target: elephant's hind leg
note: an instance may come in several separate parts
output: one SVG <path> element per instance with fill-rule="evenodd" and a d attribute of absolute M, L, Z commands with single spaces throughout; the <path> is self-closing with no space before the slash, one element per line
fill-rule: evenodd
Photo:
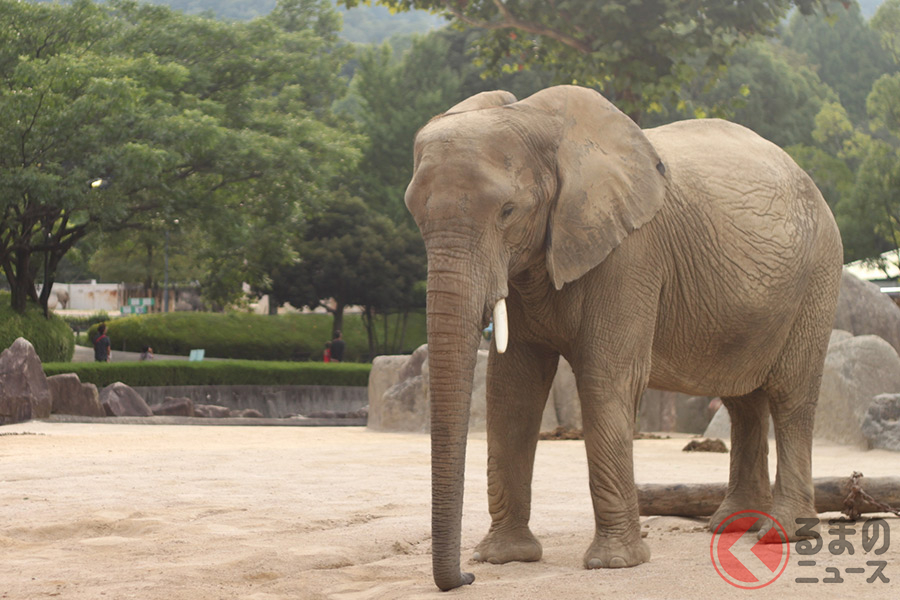
<path fill-rule="evenodd" d="M 744 510 L 754 510 L 768 513 L 772 508 L 772 496 L 768 465 L 769 397 L 762 389 L 741 397 L 723 398 L 723 404 L 728 411 L 731 421 L 731 442 L 729 482 L 725 498 L 709 522 L 710 530 L 715 531 L 724 520 L 734 513 Z"/>
<path fill-rule="evenodd" d="M 774 423 L 777 453 L 777 468 L 773 494 L 773 506 L 772 517 L 781 524 L 791 541 L 798 539 L 797 532 L 803 525 L 796 520 L 816 518 L 811 467 L 813 428 L 823 369 L 831 328 L 835 296 L 824 292 L 839 285 L 840 270 L 825 270 L 825 264 L 820 271 L 817 282 L 821 284 L 802 307 L 785 346 L 764 386 L 770 398 L 769 405 Z M 761 539 L 773 524 L 765 524 L 759 534 Z"/>
<path fill-rule="evenodd" d="M 542 546 L 532 533 L 528 525 L 531 507 L 531 488 L 534 460 L 542 416 L 559 360 L 559 354 L 520 343 L 511 343 L 508 351 L 499 357 L 493 349 L 489 360 L 487 389 L 488 493 L 489 506 L 492 522 L 489 532 L 476 548 L 473 556 L 474 560 L 499 564 L 515 561 L 529 562 L 541 560 Z"/>

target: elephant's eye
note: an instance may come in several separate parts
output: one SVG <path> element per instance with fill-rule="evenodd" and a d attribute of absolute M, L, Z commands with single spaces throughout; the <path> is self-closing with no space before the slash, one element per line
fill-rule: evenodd
<path fill-rule="evenodd" d="M 506 204 L 503 208 L 501 212 L 501 218 L 503 219 L 507 219 L 512 213 L 515 207 L 511 204 Z"/>

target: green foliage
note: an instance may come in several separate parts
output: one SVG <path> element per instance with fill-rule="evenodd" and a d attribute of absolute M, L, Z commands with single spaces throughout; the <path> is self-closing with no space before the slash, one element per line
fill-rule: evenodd
<path fill-rule="evenodd" d="M 75 332 L 82 332 L 87 330 L 93 325 L 109 321 L 110 317 L 106 311 L 98 311 L 88 315 L 83 315 L 62 314 L 56 315 L 61 319 Z"/>
<path fill-rule="evenodd" d="M 25 338 L 33 345 L 42 362 L 71 360 L 74 352 L 74 339 L 72 331 L 61 318 L 53 315 L 46 319 L 41 308 L 32 303 L 28 303 L 24 314 L 12 310 L 8 293 L 0 292 L 0 351 L 5 350 L 19 337 Z"/>
<path fill-rule="evenodd" d="M 186 313 L 153 314 L 118 318 L 107 322 L 108 332 L 112 345 L 114 363 L 116 351 L 140 352 L 144 346 L 152 347 L 155 353 L 188 356 L 191 349 L 204 349 L 206 357 L 239 359 L 298 361 L 321 360 L 325 343 L 332 339 L 332 317 L 321 314 L 289 314 L 277 316 L 266 316 L 235 312 L 225 313 Z M 356 362 L 368 359 L 368 336 L 359 314 L 346 316 L 343 332 L 346 344 L 345 361 Z M 410 317 L 411 322 L 404 351 L 410 352 L 425 342 L 424 314 L 415 314 Z M 89 339 L 95 339 L 96 325 L 89 330 Z"/>
<path fill-rule="evenodd" d="M 708 110 L 711 116 L 723 117 L 746 126 L 782 147 L 794 144 L 811 144 L 815 118 L 824 102 L 837 100 L 836 94 L 819 80 L 815 72 L 804 64 L 793 52 L 773 40 L 758 39 L 736 50 L 728 60 L 728 69 L 712 82 L 700 80 L 685 88 L 682 100 L 674 111 L 656 117 L 648 115 L 648 125 L 671 120 L 672 115 L 681 118 L 693 118 L 696 110 Z"/>
<path fill-rule="evenodd" d="M 407 311 L 418 306 L 419 295 L 414 292 L 415 284 L 426 277 L 426 266 L 421 236 L 405 223 L 397 225 L 388 218 L 373 211 L 360 199 L 338 195 L 322 212 L 310 216 L 305 236 L 298 248 L 301 259 L 280 277 L 281 287 L 276 287 L 277 297 L 288 301 L 295 306 L 324 307 L 335 316 L 334 329 L 347 330 L 342 323 L 344 307 L 352 305 L 363 306 L 367 322 L 369 355 L 400 351 L 405 343 L 400 335 L 395 346 L 376 345 L 372 327 L 375 312 L 385 313 L 395 310 Z"/>
<path fill-rule="evenodd" d="M 76 372 L 82 382 L 104 387 L 116 382 L 121 382 L 133 387 L 206 385 L 310 385 L 362 387 L 367 385 L 371 365 L 354 363 L 333 364 L 238 360 L 193 362 L 185 361 L 164 361 L 109 363 L 47 363 L 42 366 L 47 376 Z"/>
<path fill-rule="evenodd" d="M 866 89 L 865 106 L 868 122 L 856 123 L 851 111 L 839 102 L 826 102 L 816 116 L 812 146 L 793 146 L 790 151 L 814 178 L 834 211 L 844 242 L 845 260 L 868 259 L 877 261 L 883 252 L 896 249 L 900 243 L 900 114 L 900 74 L 893 72 L 883 73 Z M 891 49 L 897 37 L 895 25 L 900 21 L 900 0 L 886 0 L 872 19 L 871 35 L 880 36 L 885 48 Z M 900 57 L 892 51 L 888 55 L 897 61 L 892 70 L 900 66 Z"/>
<path fill-rule="evenodd" d="M 875 80 L 883 74 L 898 69 L 880 43 L 878 33 L 868 26 L 860 12 L 857 3 L 831 2 L 828 13 L 810 16 L 794 15 L 783 37 L 784 44 L 796 52 L 804 55 L 807 62 L 814 68 L 821 80 L 834 90 L 854 123 L 863 123 L 866 117 L 866 98 Z"/>
<path fill-rule="evenodd" d="M 457 25 L 479 28 L 485 32 L 478 45 L 478 54 L 493 74 L 537 66 L 556 71 L 560 83 L 577 83 L 600 89 L 624 111 L 636 118 L 652 107 L 667 102 L 674 104 L 684 84 L 693 81 L 698 74 L 713 73 L 722 68 L 729 53 L 755 35 L 772 31 L 793 5 L 808 13 L 822 3 L 817 0 L 796 0 L 724 2 L 717 0 L 699 0 L 686 6 L 682 0 L 645 0 L 637 2 L 604 1 L 549 3 L 543 0 L 522 0 L 515 2 L 497 2 L 493 0 L 378 0 L 380 4 L 395 10 L 428 9 L 451 16 Z M 361 4 L 361 0 L 342 0 L 342 4 L 351 7 Z M 703 58 L 699 66 L 695 58 L 699 56 Z"/>
<path fill-rule="evenodd" d="M 215 259 L 241 243 L 286 236 L 301 221 L 304 209 L 326 198 L 356 161 L 358 141 L 329 113 L 332 102 L 347 88 L 339 73 L 352 51 L 337 40 L 340 17 L 327 0 L 282 0 L 268 16 L 248 23 L 227 23 L 173 12 L 167 8 L 117 0 L 105 6 L 82 0 L 67 5 L 2 2 L 0 11 L 0 120 L 7 125 L 0 131 L 0 263 L 13 289 L 12 303 L 21 311 L 26 297 L 47 304 L 34 290 L 40 272 L 48 295 L 57 264 L 79 239 L 102 229 L 107 249 L 133 242 L 134 230 L 142 231 L 140 267 L 145 283 L 158 277 L 161 239 L 178 222 L 191 235 L 191 262 L 207 269 L 183 273 L 184 279 L 204 281 L 206 275 L 221 285 L 209 285 L 223 305 L 240 293 L 240 282 L 264 283 L 269 271 L 293 258 L 290 252 L 272 252 L 273 244 L 248 244 L 247 260 L 217 263 Z M 208 233 L 205 227 L 225 213 L 232 215 L 221 220 L 231 228 Z"/>

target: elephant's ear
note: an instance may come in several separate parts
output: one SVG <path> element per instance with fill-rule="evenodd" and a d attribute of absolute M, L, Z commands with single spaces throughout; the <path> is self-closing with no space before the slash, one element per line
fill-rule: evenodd
<path fill-rule="evenodd" d="M 446 111 L 444 115 L 488 108 L 498 107 L 514 103 L 518 100 L 511 92 L 500 90 L 482 92 L 472 96 L 455 105 Z"/>
<path fill-rule="evenodd" d="M 559 117 L 562 130 L 557 152 L 558 195 L 548 228 L 547 268 L 556 289 L 580 277 L 599 264 L 633 231 L 651 220 L 663 204 L 666 183 L 664 166 L 649 140 L 634 122 L 596 91 L 575 86 L 559 86 L 544 90 L 520 102 Z"/>

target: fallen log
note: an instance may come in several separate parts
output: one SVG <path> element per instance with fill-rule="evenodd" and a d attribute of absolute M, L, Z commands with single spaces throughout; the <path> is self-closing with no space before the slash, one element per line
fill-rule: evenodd
<path fill-rule="evenodd" d="M 892 512 L 884 506 L 897 508 L 900 504 L 900 478 L 892 477 L 863 478 L 855 477 L 839 478 L 814 478 L 816 510 L 820 513 L 856 509 L 856 514 Z M 712 515 L 724 498 L 727 486 L 723 483 L 706 484 L 641 484 L 637 486 L 640 515 L 645 516 L 657 515 L 668 516 L 700 517 Z M 851 509 L 845 503 L 854 485 L 862 488 L 863 493 L 853 495 Z"/>

